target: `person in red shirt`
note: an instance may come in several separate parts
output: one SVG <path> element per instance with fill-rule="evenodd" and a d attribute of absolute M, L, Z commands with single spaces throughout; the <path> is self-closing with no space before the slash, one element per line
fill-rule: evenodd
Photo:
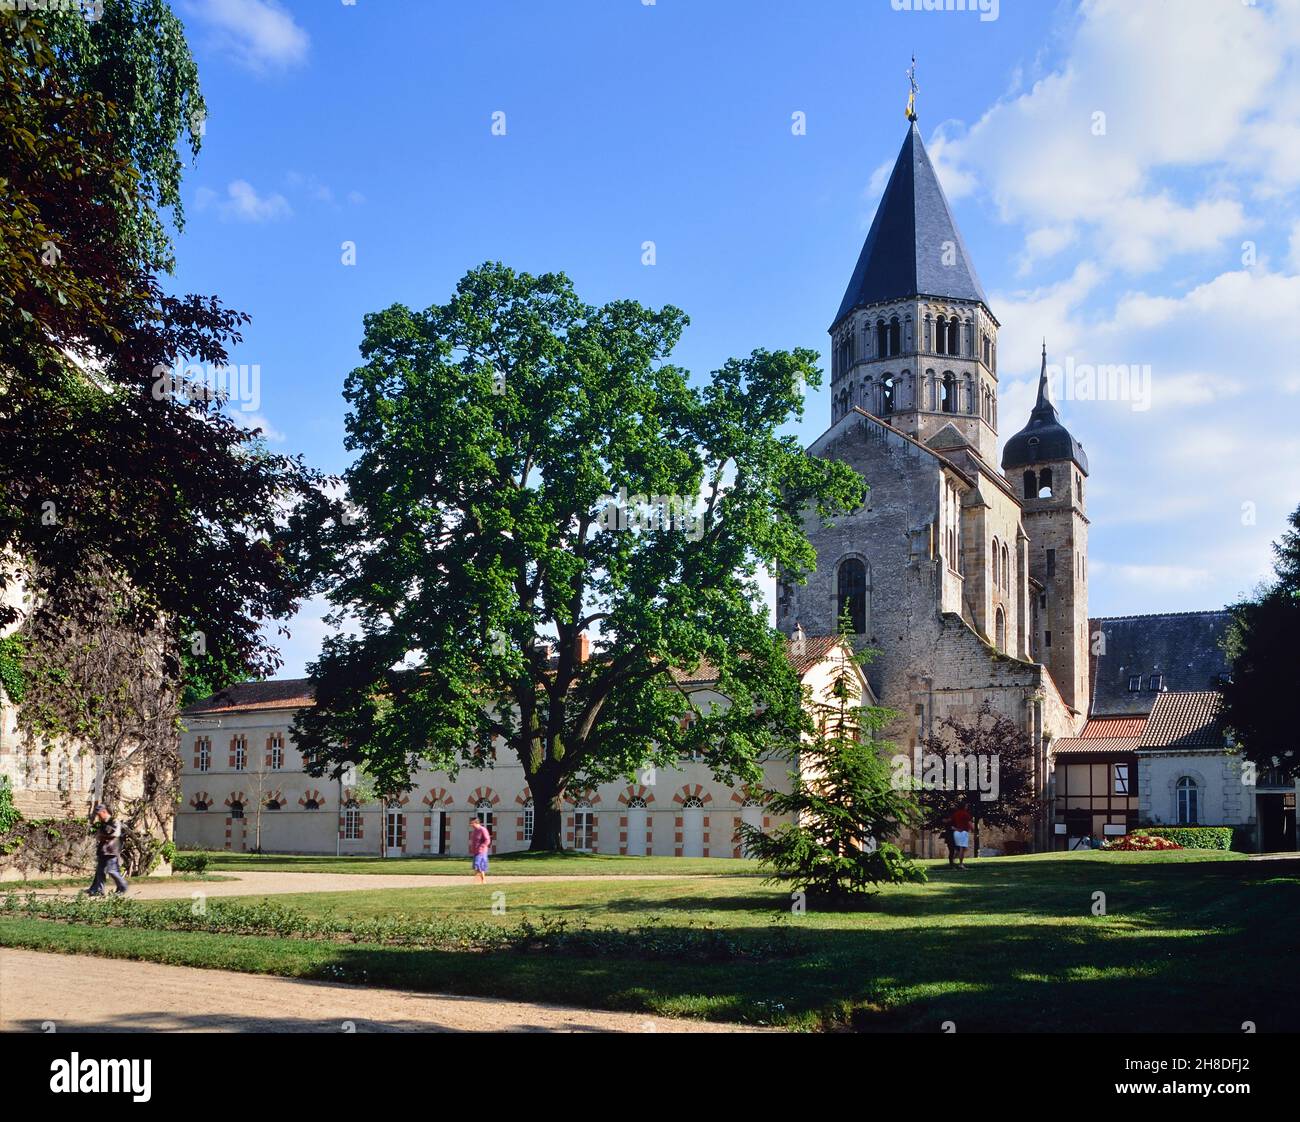
<path fill-rule="evenodd" d="M 965 869 L 965 857 L 970 845 L 970 830 L 972 822 L 972 816 L 963 802 L 951 816 L 950 823 L 953 833 L 953 843 L 958 856 L 959 867 Z"/>
<path fill-rule="evenodd" d="M 469 848 L 476 882 L 480 884 L 485 883 L 488 867 L 488 855 L 491 844 L 491 836 L 487 827 L 475 816 L 470 823 L 470 833 Z"/>

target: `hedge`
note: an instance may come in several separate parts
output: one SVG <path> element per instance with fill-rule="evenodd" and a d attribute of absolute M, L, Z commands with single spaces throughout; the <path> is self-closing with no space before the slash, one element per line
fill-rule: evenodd
<path fill-rule="evenodd" d="M 206 851 L 178 852 L 172 859 L 172 870 L 176 873 L 205 873 L 211 860 L 211 855 Z"/>
<path fill-rule="evenodd" d="M 1132 831 L 1135 835 L 1160 837 L 1173 841 L 1184 848 L 1197 849 L 1226 850 L 1232 849 L 1234 834 L 1233 828 L 1228 826 L 1216 827 L 1159 827 L 1145 828 Z"/>

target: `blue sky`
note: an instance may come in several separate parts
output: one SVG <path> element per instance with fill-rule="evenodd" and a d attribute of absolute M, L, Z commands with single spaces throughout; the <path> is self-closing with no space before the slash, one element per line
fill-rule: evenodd
<path fill-rule="evenodd" d="M 420 308 L 444 300 L 465 270 L 492 258 L 529 271 L 565 270 L 589 302 L 625 297 L 684 308 L 693 321 L 675 358 L 700 376 L 757 346 L 826 348 L 826 335 L 904 132 L 908 60 L 917 54 L 920 125 L 1001 328 L 1000 437 L 1013 435 L 1028 415 L 1043 335 L 1055 361 L 1150 366 L 1150 409 L 1128 401 L 1061 400 L 1062 415 L 1090 454 L 1092 615 L 1218 608 L 1264 576 L 1286 513 L 1300 503 L 1300 210 L 1300 0 L 1063 1 L 1001 0 L 994 20 L 966 11 L 908 11 L 903 0 L 586 0 L 453 2 L 449 0 L 174 0 L 194 47 L 209 108 L 202 154 L 186 180 L 187 227 L 178 240 L 177 288 L 214 293 L 254 318 L 232 360 L 261 367 L 257 417 L 275 445 L 331 472 L 344 469 L 342 381 L 358 360 L 362 315 L 398 300 Z M 284 674 L 299 674 L 320 643 L 319 605 L 308 605 L 284 649 Z M 800 436 L 811 442 L 830 416 L 827 391 L 811 391 Z M 342 265 L 343 242 L 355 243 L 356 265 Z M 655 264 L 642 265 L 643 242 L 655 242 Z M 492 135 L 493 113 L 505 113 L 505 135 Z"/>

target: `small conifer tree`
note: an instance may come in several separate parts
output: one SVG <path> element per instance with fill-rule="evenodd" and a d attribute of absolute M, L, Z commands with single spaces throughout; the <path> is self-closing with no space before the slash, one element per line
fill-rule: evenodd
<path fill-rule="evenodd" d="M 846 643 L 833 678 L 821 696 L 809 701 L 815 732 L 802 744 L 789 792 L 771 792 L 766 800 L 770 811 L 793 819 L 766 833 L 752 824 L 741 824 L 741 838 L 749 853 L 770 871 L 769 883 L 787 883 L 811 901 L 826 906 L 842 906 L 884 884 L 925 881 L 925 871 L 910 861 L 893 842 L 901 830 L 917 822 L 918 809 L 909 790 L 895 788 L 887 761 L 893 746 L 872 736 L 896 716 L 890 710 L 862 705 L 862 689 L 855 666 L 866 655 L 852 655 Z"/>

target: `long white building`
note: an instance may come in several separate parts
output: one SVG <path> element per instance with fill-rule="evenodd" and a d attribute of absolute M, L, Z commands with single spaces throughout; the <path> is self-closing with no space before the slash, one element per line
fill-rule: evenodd
<path fill-rule="evenodd" d="M 297 710 L 314 703 L 307 679 L 238 684 L 187 709 L 182 737 L 183 793 L 174 833 L 179 846 L 225 850 L 312 854 L 467 854 L 470 819 L 479 817 L 493 833 L 495 853 L 528 849 L 533 823 L 532 799 L 519 761 L 502 744 L 488 767 L 465 767 L 454 777 L 443 771 L 420 770 L 412 791 L 386 806 L 359 800 L 348 776 L 336 781 L 309 777 L 290 730 Z M 741 856 L 738 829 L 742 821 L 769 828 L 777 821 L 760 804 L 759 790 L 789 788 L 789 760 L 763 760 L 764 781 L 753 789 L 719 783 L 701 761 L 684 758 L 676 769 L 652 771 L 568 795 L 564 823 L 565 847 L 606 854 L 727 857 Z M 861 683 L 863 705 L 874 703 L 864 675 L 834 636 L 807 638 L 801 654 L 791 651 L 792 662 L 810 696 L 822 698 L 838 667 L 847 662 Z M 682 682 L 699 709 L 730 704 L 706 671 Z"/>

